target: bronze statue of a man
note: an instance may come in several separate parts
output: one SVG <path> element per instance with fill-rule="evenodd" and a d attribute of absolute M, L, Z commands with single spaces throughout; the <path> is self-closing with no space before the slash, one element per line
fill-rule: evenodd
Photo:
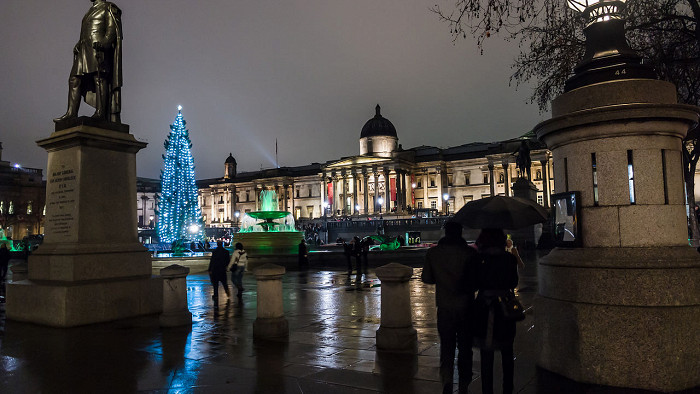
<path fill-rule="evenodd" d="M 519 149 L 513 154 L 517 154 L 516 161 L 516 165 L 519 170 L 522 176 L 526 175 L 526 180 L 531 180 L 531 163 L 530 150 L 528 144 L 526 140 L 522 140 Z"/>
<path fill-rule="evenodd" d="M 122 74 L 122 57 L 121 50 L 122 36 L 121 11 L 115 4 L 102 0 L 91 0 L 93 4 L 82 19 L 80 38 L 73 51 L 74 58 L 69 80 L 68 108 L 66 114 L 53 121 L 57 122 L 77 117 L 82 95 L 87 104 L 95 108 L 94 118 L 120 123 Z"/>

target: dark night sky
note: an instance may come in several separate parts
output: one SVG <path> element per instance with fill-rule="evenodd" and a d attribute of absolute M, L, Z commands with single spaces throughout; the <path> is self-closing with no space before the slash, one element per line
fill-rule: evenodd
<path fill-rule="evenodd" d="M 520 136 L 548 115 L 539 114 L 535 105 L 525 104 L 531 89 L 509 87 L 510 65 L 518 48 L 496 37 L 487 43 L 483 57 L 471 39 L 452 44 L 449 28 L 428 10 L 435 0 L 304 0 L 300 1 L 246 0 L 122 0 L 116 2 L 123 12 L 124 48 L 124 76 L 122 120 L 131 126 L 131 133 L 150 146 L 137 154 L 138 175 L 157 178 L 162 164 L 163 142 L 180 104 L 191 134 L 197 179 L 223 176 L 223 161 L 232 151 L 241 171 L 274 167 L 275 138 L 279 139 L 279 164 L 292 166 L 327 161 L 359 153 L 358 137 L 363 124 L 374 115 L 374 105 L 381 104 L 382 114 L 395 124 L 403 148 L 425 145 L 447 147 L 475 141 L 487 142 Z M 30 167 L 45 168 L 47 154 L 33 142 L 53 132 L 53 118 L 65 113 L 68 75 L 72 63 L 72 48 L 78 39 L 81 18 L 90 5 L 89 0 L 3 0 L 0 9 L 0 93 L 0 140 L 4 146 L 3 159 Z M 83 103 L 80 115 L 91 115 L 94 110 Z"/>

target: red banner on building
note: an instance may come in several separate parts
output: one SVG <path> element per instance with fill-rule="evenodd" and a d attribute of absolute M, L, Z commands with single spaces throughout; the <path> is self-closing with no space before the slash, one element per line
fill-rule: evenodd
<path fill-rule="evenodd" d="M 392 201 L 396 201 L 396 178 L 390 178 L 390 200 Z"/>
<path fill-rule="evenodd" d="M 333 184 L 334 183 L 331 182 L 327 183 L 327 191 L 328 201 L 329 207 L 333 207 Z"/>

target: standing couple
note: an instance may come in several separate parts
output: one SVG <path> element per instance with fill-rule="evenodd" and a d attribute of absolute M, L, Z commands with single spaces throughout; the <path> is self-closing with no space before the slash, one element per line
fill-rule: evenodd
<path fill-rule="evenodd" d="M 456 222 L 446 222 L 445 227 L 445 236 L 427 252 L 422 277 L 423 282 L 436 285 L 437 323 L 440 340 L 440 376 L 444 393 L 452 393 L 455 347 L 458 351 L 459 393 L 467 393 L 472 376 L 472 344 L 480 348 L 482 390 L 484 394 L 493 393 L 493 372 L 494 350 L 500 350 L 503 370 L 503 393 L 512 393 L 514 368 L 513 345 L 515 334 L 515 321 L 505 319 L 500 311 L 498 298 L 516 287 L 518 282 L 518 261 L 514 255 L 506 251 L 506 236 L 502 229 L 483 229 L 476 242 L 477 250 L 468 245 L 462 237 L 462 225 Z"/>
<path fill-rule="evenodd" d="M 244 289 L 242 285 L 242 278 L 247 265 L 247 255 L 241 243 L 236 243 L 233 254 L 229 254 L 228 250 L 223 247 L 223 241 L 217 241 L 217 248 L 214 249 L 211 256 L 208 270 L 213 288 L 213 293 L 214 306 L 218 305 L 218 292 L 219 282 L 221 283 L 228 299 L 230 295 L 227 282 L 226 272 L 230 270 L 232 283 L 237 289 L 237 296 L 240 305 L 242 302 L 242 296 Z"/>

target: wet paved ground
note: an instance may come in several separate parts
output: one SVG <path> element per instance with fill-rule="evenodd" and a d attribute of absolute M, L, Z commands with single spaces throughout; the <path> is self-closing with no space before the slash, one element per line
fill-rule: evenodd
<path fill-rule="evenodd" d="M 410 284 L 413 309 L 413 320 L 418 333 L 419 353 L 412 356 L 376 352 L 375 334 L 380 322 L 380 286 L 372 270 L 366 278 L 364 291 L 351 290 L 344 273 L 339 271 L 289 272 L 283 281 L 285 313 L 290 325 L 290 335 L 287 341 L 252 341 L 252 326 L 256 316 L 255 280 L 248 274 L 243 281 L 246 289 L 242 305 L 235 298 L 227 302 L 225 295 L 215 309 L 211 298 L 212 288 L 205 274 L 188 276 L 188 300 L 194 323 L 186 328 L 160 329 L 154 317 L 69 329 L 54 329 L 4 320 L 4 299 L 0 298 L 0 393 L 119 393 L 142 392 L 175 393 L 184 392 L 225 393 L 439 393 L 438 342 L 433 287 L 420 283 L 420 268 L 416 268 Z M 518 393 L 643 393 L 647 392 L 577 384 L 534 367 L 534 311 L 530 310 L 526 320 L 519 323 L 515 346 L 516 367 L 515 386 Z M 536 257 L 531 256 L 521 279 L 519 295 L 526 307 L 530 306 L 536 290 Z M 470 387 L 470 393 L 481 393 L 478 355 L 475 351 L 474 380 Z M 496 383 L 500 378 L 500 360 L 496 356 Z M 0 297 L 5 295 L 1 286 Z"/>

